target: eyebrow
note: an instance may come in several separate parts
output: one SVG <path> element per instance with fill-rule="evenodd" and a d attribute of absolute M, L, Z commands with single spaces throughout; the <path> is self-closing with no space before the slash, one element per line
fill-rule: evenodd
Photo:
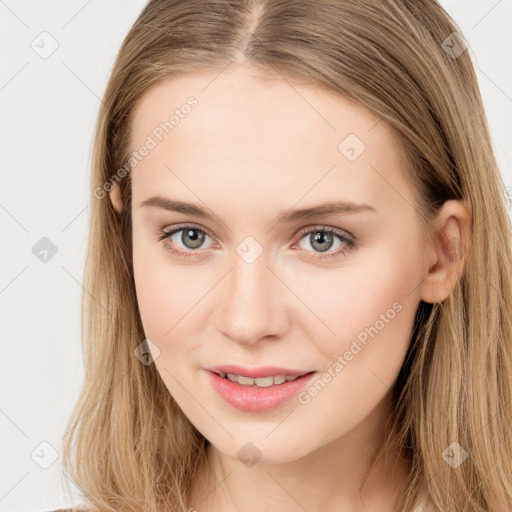
<path fill-rule="evenodd" d="M 357 203 L 350 201 L 331 201 L 301 209 L 290 209 L 279 212 L 274 221 L 275 224 L 289 223 L 300 220 L 336 214 L 350 214 L 368 211 L 377 213 L 376 209 L 369 205 Z M 213 220 L 217 216 L 209 209 L 194 204 L 163 197 L 159 195 L 155 195 L 141 202 L 139 207 L 153 207 L 194 216 L 200 218 Z"/>

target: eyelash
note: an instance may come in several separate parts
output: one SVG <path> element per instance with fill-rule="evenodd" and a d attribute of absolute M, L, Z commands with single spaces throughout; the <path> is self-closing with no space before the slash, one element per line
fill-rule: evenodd
<path fill-rule="evenodd" d="M 313 259 L 323 260 L 332 258 L 343 255 L 356 247 L 356 238 L 347 235 L 343 232 L 335 228 L 326 229 L 325 225 L 321 225 L 310 228 L 306 228 L 299 233 L 299 241 L 307 235 L 318 232 L 325 233 L 329 233 L 334 235 L 345 244 L 344 248 L 328 255 L 319 255 L 313 256 Z M 166 250 L 180 257 L 187 258 L 195 258 L 200 257 L 200 250 L 190 250 L 186 251 L 175 249 L 170 242 L 169 238 L 176 233 L 187 229 L 199 231 L 213 238 L 208 232 L 194 225 L 189 224 L 177 225 L 169 232 L 166 227 L 158 232 L 158 241 L 163 242 Z"/>

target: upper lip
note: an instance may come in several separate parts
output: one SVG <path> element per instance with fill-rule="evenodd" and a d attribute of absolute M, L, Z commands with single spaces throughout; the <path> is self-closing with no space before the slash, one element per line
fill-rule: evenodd
<path fill-rule="evenodd" d="M 251 368 L 246 368 L 236 365 L 220 365 L 207 368 L 205 369 L 218 374 L 221 373 L 228 373 L 245 376 L 253 378 L 259 378 L 278 375 L 289 376 L 294 375 L 301 376 L 312 372 L 312 370 L 292 369 L 273 366 L 263 366 L 250 369 Z"/>

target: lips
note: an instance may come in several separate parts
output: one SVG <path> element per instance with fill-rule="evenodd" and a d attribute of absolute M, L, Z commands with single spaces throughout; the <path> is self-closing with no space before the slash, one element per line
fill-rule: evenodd
<path fill-rule="evenodd" d="M 206 369 L 213 389 L 230 405 L 245 412 L 261 412 L 270 411 L 283 405 L 299 393 L 312 379 L 317 372 L 286 368 L 274 367 L 263 367 L 248 369 L 233 365 L 224 365 Z M 290 377 L 294 375 L 299 377 L 292 380 L 264 387 L 242 384 L 236 381 L 232 381 L 227 378 L 228 374 L 241 375 L 248 379 L 262 379 L 278 375 Z"/>
<path fill-rule="evenodd" d="M 280 375 L 287 376 L 303 376 L 315 370 L 307 369 L 308 370 L 293 368 L 285 368 L 274 366 L 264 366 L 253 368 L 246 368 L 236 365 L 221 365 L 207 368 L 205 369 L 219 375 L 228 373 L 253 378 L 261 378 Z"/>

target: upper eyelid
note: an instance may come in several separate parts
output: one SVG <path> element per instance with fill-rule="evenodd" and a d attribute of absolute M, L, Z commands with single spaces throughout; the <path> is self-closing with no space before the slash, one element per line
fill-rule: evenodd
<path fill-rule="evenodd" d="M 337 228 L 333 226 L 326 224 L 316 224 L 311 226 L 304 228 L 299 229 L 295 234 L 296 237 L 299 234 L 307 234 L 308 232 L 316 230 L 321 231 L 334 232 L 336 235 L 338 231 L 339 232 L 354 241 L 356 237 L 346 230 L 341 228 Z"/>
<path fill-rule="evenodd" d="M 180 224 L 174 225 L 168 229 L 165 226 L 162 231 L 165 232 L 170 235 L 170 233 L 174 233 L 178 232 L 187 228 L 191 228 L 196 229 L 205 233 L 213 239 L 215 238 L 209 230 L 203 227 L 193 223 L 182 223 L 184 224 Z"/>

